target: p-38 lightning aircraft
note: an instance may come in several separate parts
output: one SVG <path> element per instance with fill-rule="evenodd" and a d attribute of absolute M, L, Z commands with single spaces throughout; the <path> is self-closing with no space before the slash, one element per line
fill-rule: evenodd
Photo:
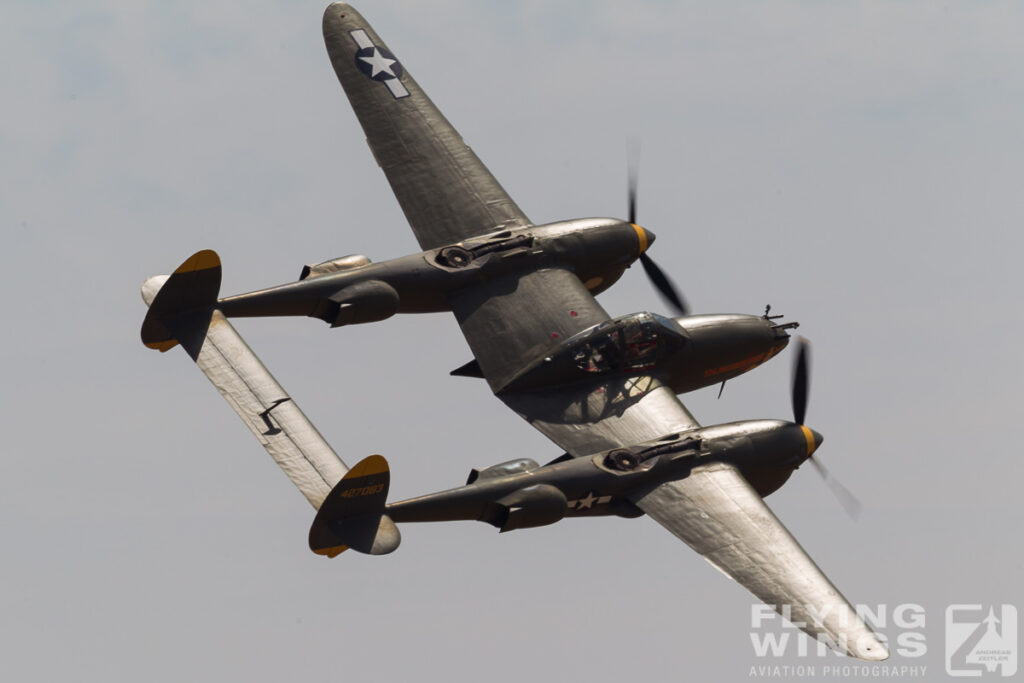
<path fill-rule="evenodd" d="M 754 420 L 702 427 L 677 398 L 677 394 L 729 380 L 770 359 L 787 345 L 791 327 L 768 315 L 688 315 L 679 295 L 647 254 L 655 235 L 636 224 L 635 183 L 631 182 L 628 220 L 580 219 L 534 225 L 516 205 L 360 14 L 346 4 L 334 3 L 325 12 L 322 31 L 333 67 L 423 251 L 375 264 L 364 256 L 349 256 L 305 267 L 296 282 L 220 299 L 221 264 L 214 251 L 199 251 L 169 276 L 152 277 L 142 287 L 149 309 L 142 327 L 142 342 L 163 352 L 180 343 L 318 512 L 308 536 L 312 551 L 333 557 L 349 548 L 372 555 L 393 552 L 401 539 L 395 523 L 478 519 L 506 531 L 550 524 L 569 516 L 650 516 L 744 587 L 806 631 L 843 653 L 867 660 L 885 660 L 887 649 L 764 503 L 819 446 L 823 437 L 803 425 L 807 391 L 806 353 L 799 349 L 793 388 L 794 421 Z M 544 467 L 527 457 L 472 471 L 465 486 L 388 504 L 389 466 L 376 454 L 348 469 L 226 320 L 233 317 L 307 315 L 337 326 L 380 321 L 398 313 L 453 312 L 475 358 L 451 374 L 484 378 L 497 397 L 566 452 Z M 593 297 L 613 284 L 636 259 L 677 311 L 675 319 L 644 312 L 612 319 Z"/>

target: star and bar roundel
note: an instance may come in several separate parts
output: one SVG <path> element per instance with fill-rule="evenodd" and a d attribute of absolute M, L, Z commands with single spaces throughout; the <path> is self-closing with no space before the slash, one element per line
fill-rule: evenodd
<path fill-rule="evenodd" d="M 385 48 L 377 46 L 362 28 L 349 33 L 359 49 L 355 55 L 355 63 L 358 69 L 367 77 L 384 84 L 396 100 L 410 95 L 409 91 L 405 88 L 400 79 L 404 71 L 397 58 Z"/>

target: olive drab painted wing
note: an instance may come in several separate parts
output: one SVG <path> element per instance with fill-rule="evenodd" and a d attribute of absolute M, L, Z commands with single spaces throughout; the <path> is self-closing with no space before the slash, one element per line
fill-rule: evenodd
<path fill-rule="evenodd" d="M 334 3 L 325 10 L 323 25 L 325 43 L 335 71 L 366 134 L 368 143 L 388 180 L 422 248 L 434 248 L 499 229 L 528 226 L 532 224 L 414 80 L 407 69 L 362 16 L 346 3 Z M 494 390 L 512 378 L 526 360 L 578 332 L 610 318 L 573 273 L 558 268 L 506 275 L 452 296 L 450 303 L 482 372 Z M 676 430 L 698 426 L 671 392 L 650 376 L 640 376 L 595 387 L 583 398 L 576 392 L 545 392 L 542 402 L 523 394 L 503 398 L 518 413 L 561 446 L 576 454 L 603 447 L 616 438 L 636 437 L 638 441 L 661 435 L 654 432 L 669 423 Z"/>
<path fill-rule="evenodd" d="M 378 164 L 383 170 L 422 248 L 427 250 L 500 229 L 529 226 L 530 222 L 489 171 L 415 81 L 405 67 L 358 12 L 345 3 L 333 3 L 326 9 L 323 19 L 324 39 L 333 67 L 367 136 L 367 141 Z"/>
<path fill-rule="evenodd" d="M 567 339 L 578 332 L 608 320 L 609 316 L 574 274 L 564 269 L 545 269 L 535 271 L 513 272 L 463 290 L 450 297 L 449 302 L 464 335 L 484 376 L 494 391 L 499 391 L 531 360 L 543 356 L 547 350 L 557 348 Z"/>

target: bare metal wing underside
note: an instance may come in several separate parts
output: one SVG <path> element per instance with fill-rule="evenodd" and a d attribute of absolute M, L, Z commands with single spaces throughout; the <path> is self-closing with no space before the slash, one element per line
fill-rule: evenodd
<path fill-rule="evenodd" d="M 622 377 L 588 385 L 578 385 L 533 393 L 514 393 L 500 396 L 508 406 L 568 453 L 578 457 L 623 446 L 645 442 L 670 434 L 689 431 L 700 426 L 671 390 L 649 375 Z"/>
<path fill-rule="evenodd" d="M 633 499 L 637 506 L 703 556 L 714 566 L 781 613 L 788 609 L 788 618 L 813 637 L 821 637 L 837 649 L 855 657 L 872 661 L 886 659 L 888 651 L 850 605 L 737 470 L 726 462 L 695 469 L 687 478 L 663 484 Z"/>
<path fill-rule="evenodd" d="M 379 165 L 383 170 L 423 250 L 457 242 L 469 237 L 500 229 L 529 226 L 528 219 L 361 15 L 346 4 L 334 3 L 325 10 L 323 22 L 324 38 L 333 67 L 367 136 L 367 141 Z"/>

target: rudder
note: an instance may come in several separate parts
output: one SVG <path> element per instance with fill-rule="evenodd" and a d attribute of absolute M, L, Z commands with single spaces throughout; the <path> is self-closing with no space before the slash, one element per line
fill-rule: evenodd
<path fill-rule="evenodd" d="M 141 329 L 142 342 L 148 347 L 164 352 L 181 343 L 194 359 L 199 350 L 193 348 L 197 339 L 201 342 L 219 293 L 222 271 L 219 256 L 212 250 L 203 250 L 194 254 L 183 262 L 167 280 L 156 294 L 149 308 Z"/>
<path fill-rule="evenodd" d="M 384 513 L 390 480 L 389 466 L 385 458 L 379 455 L 371 455 L 358 463 L 340 480 L 324 500 L 309 531 L 309 547 L 315 553 L 332 558 L 350 548 L 363 553 L 377 555 L 393 552 L 400 544 L 400 533 L 392 520 Z"/>

